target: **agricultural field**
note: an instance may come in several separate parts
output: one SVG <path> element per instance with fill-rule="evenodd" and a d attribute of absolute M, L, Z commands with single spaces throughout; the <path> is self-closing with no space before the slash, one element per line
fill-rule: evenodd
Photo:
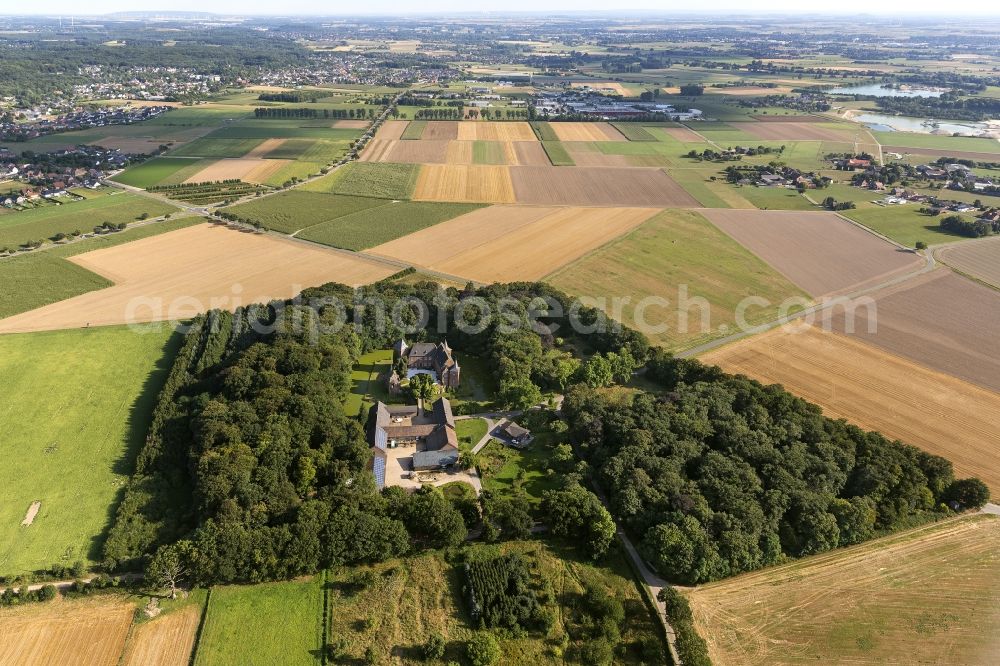
<path fill-rule="evenodd" d="M 787 277 L 810 295 L 818 297 L 850 293 L 887 281 L 893 277 L 917 270 L 924 262 L 918 255 L 902 250 L 829 212 L 706 210 L 702 213 L 714 224 Z"/>
<path fill-rule="evenodd" d="M 564 144 L 558 141 L 542 141 L 541 143 L 546 156 L 550 163 L 554 166 L 574 166 L 575 162 L 567 150 Z"/>
<path fill-rule="evenodd" d="M 165 327 L 142 335 L 123 326 L 16 335 L 0 335 L 0 417 L 6 425 L 0 455 L 6 461 L 7 479 L 0 487 L 0 574 L 19 574 L 49 567 L 56 563 L 71 567 L 77 560 L 89 564 L 99 560 L 103 537 L 118 498 L 118 491 L 130 473 L 134 455 L 144 439 L 154 400 L 181 338 Z"/>
<path fill-rule="evenodd" d="M 193 663 L 197 666 L 240 664 L 248 666 L 270 666 L 274 664 L 293 666 L 314 666 L 320 663 L 323 632 L 323 584 L 320 576 L 293 581 L 245 586 L 221 586 L 211 591 L 204 624 Z"/>
<path fill-rule="evenodd" d="M 701 356 L 700 361 L 720 366 L 727 372 L 746 375 L 766 384 L 781 384 L 789 391 L 821 406 L 828 417 L 845 419 L 863 428 L 877 431 L 953 461 L 957 476 L 977 476 L 989 485 L 994 495 L 1000 494 L 1000 434 L 994 425 L 1000 417 L 1000 394 L 979 387 L 944 372 L 938 371 L 839 333 L 825 331 L 817 326 L 798 326 L 787 329 L 778 329 L 728 345 Z"/>
<path fill-rule="evenodd" d="M 413 200 L 449 202 L 502 203 L 515 203 L 514 189 L 511 179 L 511 171 L 508 167 L 495 166 L 438 165 L 424 165 L 420 170 L 413 196 Z"/>
<path fill-rule="evenodd" d="M 365 250 L 476 210 L 482 205 L 429 202 L 418 202 L 398 201 L 364 209 L 352 214 L 343 216 L 311 226 L 298 233 L 297 237 L 335 247 L 352 250 Z"/>
<path fill-rule="evenodd" d="M 112 282 L 65 259 L 69 257 L 102 247 L 109 247 L 186 227 L 198 222 L 199 218 L 187 217 L 131 228 L 124 231 L 90 238 L 71 244 L 0 259 L 0 281 L 5 287 L 0 293 L 0 319 L 94 290 L 111 286 Z"/>
<path fill-rule="evenodd" d="M 539 279 L 571 261 L 638 226 L 658 211 L 651 208 L 621 208 L 613 209 L 512 206 L 495 206 L 479 210 L 374 248 L 370 253 L 412 262 L 420 266 L 485 283 Z"/>
<path fill-rule="evenodd" d="M 17 247 L 26 242 L 50 238 L 60 233 L 68 235 L 76 231 L 91 233 L 94 227 L 106 222 L 113 224 L 136 222 L 143 215 L 153 218 L 179 211 L 174 206 L 137 195 L 125 193 L 117 193 L 112 195 L 86 200 L 69 202 L 0 216 L 0 247 Z"/>
<path fill-rule="evenodd" d="M 445 659 L 465 663 L 464 643 L 474 636 L 462 590 L 464 578 L 460 567 L 449 563 L 441 552 L 431 552 L 362 568 L 344 569 L 331 573 L 329 597 L 329 635 L 342 639 L 344 660 L 361 660 L 370 645 L 380 661 L 409 665 L 424 663 L 418 651 L 432 633 L 442 634 L 446 641 Z M 554 626 L 543 636 L 534 632 L 523 636 L 496 633 L 502 651 L 498 666 L 513 666 L 524 663 L 555 665 L 565 663 L 564 657 L 551 648 L 568 636 L 567 652 L 575 654 L 583 642 L 577 615 L 586 585 L 596 586 L 623 602 L 626 618 L 621 641 L 628 648 L 614 659 L 617 664 L 662 664 L 665 648 L 657 637 L 655 624 L 641 597 L 622 555 L 614 549 L 599 567 L 572 550 L 550 546 L 540 541 L 516 541 L 495 545 L 472 544 L 466 557 L 476 561 L 517 552 L 534 563 L 533 575 L 551 583 L 557 605 Z M 358 571 L 372 571 L 375 575 L 372 583 L 360 588 L 355 582 Z"/>
<path fill-rule="evenodd" d="M 1000 519 L 994 516 L 970 516 L 927 526 L 854 547 L 834 551 L 686 591 L 700 634 L 706 639 L 714 664 L 882 663 L 887 664 L 939 663 L 990 664 L 1000 660 L 997 607 L 1000 602 L 1000 562 L 995 555 L 1000 544 Z"/>
<path fill-rule="evenodd" d="M 553 122 L 548 124 L 559 141 L 567 142 L 580 141 L 623 141 L 627 138 L 613 126 L 607 123 L 593 122 Z"/>
<path fill-rule="evenodd" d="M 651 306 L 641 314 L 650 327 L 665 328 L 661 331 L 645 330 L 652 340 L 674 350 L 693 346 L 735 330 L 737 304 L 743 299 L 752 296 L 766 298 L 770 304 L 764 307 L 754 307 L 746 312 L 747 324 L 754 325 L 777 318 L 781 301 L 790 297 L 804 298 L 804 294 L 788 280 L 693 211 L 664 211 L 623 237 L 604 246 L 548 276 L 546 281 L 568 293 L 583 297 L 619 296 L 631 299 L 621 307 L 620 315 L 626 325 L 638 328 L 636 308 L 645 297 L 669 298 L 670 307 Z M 685 309 L 679 304 L 683 289 L 693 305 Z M 613 307 L 610 301 L 604 309 L 614 317 Z M 705 307 L 693 304 L 704 299 Z"/>
<path fill-rule="evenodd" d="M 899 205 L 901 206 L 864 208 L 842 211 L 843 215 L 907 247 L 914 247 L 919 240 L 931 245 L 943 242 L 947 242 L 961 238 L 941 228 L 939 224 L 940 218 L 920 214 L 914 205 Z"/>
<path fill-rule="evenodd" d="M 1000 391 L 1000 357 L 991 353 L 995 331 L 1000 330 L 1000 292 L 962 277 L 948 270 L 940 269 L 874 294 L 876 308 L 857 308 L 852 318 L 853 330 L 848 330 L 847 314 L 840 312 L 832 320 L 833 330 L 842 331 L 885 350 L 993 391 Z"/>
<path fill-rule="evenodd" d="M 779 187 L 769 187 L 749 185 L 735 187 L 731 186 L 739 195 L 749 201 L 757 208 L 763 210 L 779 210 L 816 211 L 821 209 L 801 195 L 794 189 Z"/>
<path fill-rule="evenodd" d="M 840 123 L 788 122 L 750 122 L 742 123 L 732 122 L 730 126 L 753 137 L 758 140 L 769 141 L 825 141 L 842 142 L 853 141 L 859 134 L 865 142 L 870 141 L 870 136 L 863 125 L 851 125 Z"/>
<path fill-rule="evenodd" d="M 183 146 L 169 153 L 169 157 L 192 157 L 221 159 L 222 158 L 241 158 L 255 149 L 262 143 L 266 137 L 252 138 L 222 138 L 204 137 Z"/>
<path fill-rule="evenodd" d="M 186 599 L 169 602 L 174 606 L 152 619 L 134 623 L 121 662 L 121 666 L 188 666 L 194 649 L 206 594 L 204 590 L 193 590 Z"/>
<path fill-rule="evenodd" d="M 721 179 L 711 180 L 712 177 L 717 177 L 717 171 L 709 169 L 682 168 L 669 170 L 671 177 L 704 207 L 713 208 L 757 209 L 754 205 L 741 195 L 739 191 Z"/>
<path fill-rule="evenodd" d="M 1000 241 L 1000 237 L 969 242 L 965 242 L 938 250 L 937 255 L 938 259 L 960 272 L 975 279 L 1000 289 Z"/>
<path fill-rule="evenodd" d="M 457 139 L 463 141 L 497 141 L 501 142 L 520 141 L 535 141 L 536 137 L 529 124 L 525 122 L 458 122 L 457 127 Z"/>
<path fill-rule="evenodd" d="M 125 643 L 135 608 L 133 604 L 121 598 L 103 595 L 95 598 L 63 600 L 0 609 L 0 623 L 3 639 L 0 643 L 0 664 L 86 664 L 90 666 L 116 666 Z"/>
<path fill-rule="evenodd" d="M 304 185 L 301 190 L 378 198 L 383 199 L 403 200 L 411 198 L 421 168 L 415 164 L 403 164 L 354 162 L 340 168 L 328 175 Z"/>
<path fill-rule="evenodd" d="M 218 181 L 237 180 L 258 184 L 269 182 L 276 174 L 289 164 L 289 160 L 250 158 L 241 158 L 237 159 L 221 159 L 208 164 L 198 172 L 191 174 L 183 184 L 213 183 Z"/>
<path fill-rule="evenodd" d="M 134 187 L 147 188 L 159 185 L 177 184 L 185 181 L 191 174 L 196 173 L 212 162 L 207 160 L 185 159 L 169 157 L 158 157 L 127 169 L 113 178 L 117 182 Z"/>
<path fill-rule="evenodd" d="M 658 169 L 643 169 L 580 167 L 570 169 L 551 167 L 510 167 L 510 176 L 517 203 L 545 205 L 582 206 L 618 206 L 697 207 L 699 203 L 664 172 Z"/>
<path fill-rule="evenodd" d="M 366 284 L 386 277 L 398 270 L 362 256 L 354 257 L 278 237 L 233 230 L 221 225 L 202 224 L 117 247 L 77 255 L 70 260 L 83 268 L 114 280 L 115 286 L 48 305 L 0 321 L 0 332 L 20 332 L 129 323 L 183 320 L 214 307 L 232 309 L 240 305 L 289 298 L 308 287 L 333 282 L 355 285 Z"/>
<path fill-rule="evenodd" d="M 224 210 L 241 218 L 259 222 L 270 229 L 291 234 L 325 222 L 369 208 L 387 205 L 389 200 L 362 197 L 326 194 L 302 188 L 296 188 L 230 207 Z"/>

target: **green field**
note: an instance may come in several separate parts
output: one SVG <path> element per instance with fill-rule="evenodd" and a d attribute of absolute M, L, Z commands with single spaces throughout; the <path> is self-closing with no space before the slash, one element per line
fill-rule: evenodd
<path fill-rule="evenodd" d="M 612 123 L 612 125 L 630 141 L 638 141 L 642 142 L 649 141 L 657 141 L 657 138 L 645 129 L 642 125 L 635 123 Z"/>
<path fill-rule="evenodd" d="M 170 152 L 170 156 L 183 157 L 224 158 L 241 158 L 260 144 L 268 137 L 258 138 L 201 138 L 180 147 Z"/>
<path fill-rule="evenodd" d="M 464 214 L 481 207 L 477 204 L 464 204 L 429 202 L 412 202 L 406 201 L 390 202 L 379 200 L 383 205 L 366 208 L 357 212 L 308 227 L 297 235 L 301 238 L 344 249 L 361 250 L 370 248 Z"/>
<path fill-rule="evenodd" d="M 486 421 L 480 418 L 470 418 L 468 419 L 461 419 L 456 421 L 456 433 L 459 439 L 459 445 L 461 449 L 470 449 L 476 445 L 487 433 L 487 425 Z"/>
<path fill-rule="evenodd" d="M 547 490 L 559 489 L 562 485 L 560 479 L 548 474 L 551 442 L 543 434 L 535 433 L 535 440 L 528 448 L 521 450 L 508 447 L 495 440 L 486 445 L 479 453 L 479 467 L 482 477 L 484 489 L 500 495 L 524 492 L 533 503 L 540 502 L 542 493 Z"/>
<path fill-rule="evenodd" d="M 693 169 L 674 169 L 669 171 L 669 175 L 703 206 L 709 208 L 728 208 L 733 207 L 724 199 L 729 194 L 722 188 L 732 189 L 732 187 L 723 181 L 710 181 L 708 174 L 712 172 Z"/>
<path fill-rule="evenodd" d="M 408 123 L 400 137 L 403 140 L 419 140 L 423 133 L 427 123 L 427 120 L 415 120 Z"/>
<path fill-rule="evenodd" d="M 353 129 L 337 129 L 325 127 L 290 126 L 277 122 L 268 125 L 258 126 L 246 124 L 232 125 L 216 131 L 204 139 L 208 141 L 264 139 L 277 138 L 304 138 L 352 141 L 360 137 L 363 132 Z M 302 123 L 308 122 L 303 119 Z"/>
<path fill-rule="evenodd" d="M 872 131 L 873 136 L 883 145 L 908 147 L 916 149 L 923 148 L 937 150 L 947 150 L 994 153 L 1000 158 L 1000 143 L 993 139 L 974 137 L 958 137 L 906 132 L 880 132 Z"/>
<path fill-rule="evenodd" d="M 563 144 L 558 141 L 551 141 L 547 140 L 541 142 L 544 150 L 546 154 L 553 166 L 575 166 L 575 162 L 570 155 Z"/>
<path fill-rule="evenodd" d="M 347 153 L 351 142 L 320 139 L 296 138 L 285 139 L 282 144 L 267 154 L 267 159 L 286 159 L 320 163 L 328 163 L 337 161 Z"/>
<path fill-rule="evenodd" d="M 142 196 L 125 193 L 118 193 L 89 200 L 68 202 L 61 205 L 52 205 L 0 216 L 0 247 L 16 247 L 29 241 L 47 239 L 59 233 L 70 234 L 76 231 L 91 233 L 94 227 L 106 222 L 114 224 L 135 222 L 143 213 L 153 218 L 179 210 L 168 204 Z"/>
<path fill-rule="evenodd" d="M 145 125 L 186 126 L 202 127 L 219 125 L 225 121 L 247 118 L 250 114 L 250 109 L 231 106 L 224 107 L 204 105 L 204 106 L 179 108 L 169 111 L 143 123 Z"/>
<path fill-rule="evenodd" d="M 664 211 L 622 238 L 611 243 L 549 276 L 546 281 L 572 295 L 613 295 L 632 298 L 622 309 L 625 325 L 636 327 L 635 307 L 644 297 L 657 296 L 669 299 L 668 307 L 650 307 L 645 314 L 647 324 L 667 329 L 647 332 L 651 340 L 674 350 L 688 348 L 734 331 L 737 304 L 748 296 L 768 298 L 772 305 L 763 308 L 753 307 L 746 312 L 747 323 L 752 325 L 776 318 L 782 299 L 805 295 L 786 279 L 694 211 Z M 702 318 L 705 309 L 696 305 L 686 308 L 679 307 L 682 287 L 687 289 L 687 299 L 703 298 L 708 304 L 709 325 L 703 329 Z M 687 313 L 688 323 L 683 323 L 683 313 Z"/>
<path fill-rule="evenodd" d="M 929 244 L 945 242 L 962 238 L 941 229 L 939 225 L 941 217 L 933 217 L 920 214 L 916 205 L 906 205 L 879 207 L 842 211 L 841 214 L 874 230 L 907 247 L 914 247 L 917 241 L 923 241 Z"/>
<path fill-rule="evenodd" d="M 393 356 L 392 350 L 377 350 L 366 354 L 362 355 L 352 369 L 351 378 L 351 387 L 345 405 L 345 414 L 353 415 L 371 406 L 375 400 L 388 401 L 387 389 L 376 381 L 380 374 L 391 371 Z"/>
<path fill-rule="evenodd" d="M 128 185 L 145 189 L 156 185 L 167 184 L 177 184 L 207 165 L 207 161 L 191 159 L 182 159 L 166 157 L 159 157 L 130 168 L 115 176 L 113 180 Z M 189 172 L 186 176 L 177 180 L 176 176 L 180 171 Z"/>
<path fill-rule="evenodd" d="M 540 121 L 532 121 L 530 124 L 532 128 L 539 140 L 544 142 L 551 141 L 559 142 L 559 137 L 548 122 Z"/>
<path fill-rule="evenodd" d="M 420 165 L 411 164 L 352 162 L 324 178 L 319 179 L 303 186 L 302 190 L 397 200 L 410 199 L 419 173 Z"/>
<path fill-rule="evenodd" d="M 5 425 L 0 443 L 0 456 L 4 461 L 4 483 L 0 484 L 0 573 L 13 574 L 79 561 L 90 563 L 100 560 L 100 548 L 122 486 L 132 470 L 134 455 L 145 437 L 152 406 L 182 337 L 163 325 L 141 333 L 122 326 L 39 333 L 0 335 L 0 419 Z M 34 501 L 42 502 L 32 525 L 20 526 Z"/>
<path fill-rule="evenodd" d="M 492 165 L 502 165 L 507 163 L 504 146 L 501 142 L 491 141 L 473 141 L 473 163 L 477 164 Z"/>
<path fill-rule="evenodd" d="M 293 233 L 339 217 L 349 215 L 368 208 L 386 205 L 388 200 L 328 194 L 297 188 L 230 207 L 225 210 L 242 218 L 258 221 L 270 229 L 287 233 Z"/>
<path fill-rule="evenodd" d="M 819 209 L 794 189 L 775 187 L 742 186 L 735 189 L 739 194 L 759 209 L 778 210 L 805 210 L 814 211 Z M 814 192 L 809 195 L 814 198 L 819 195 Z M 822 195 L 819 200 L 826 197 Z"/>
<path fill-rule="evenodd" d="M 329 635 L 343 642 L 342 659 L 330 663 L 361 664 L 370 646 L 377 664 L 467 663 L 465 645 L 475 634 L 463 595 L 463 576 L 460 564 L 449 564 L 443 552 L 429 552 L 367 567 L 341 569 L 330 574 L 329 597 Z M 569 548 L 534 540 L 508 542 L 497 545 L 469 544 L 462 553 L 467 560 L 479 560 L 516 552 L 529 558 L 537 584 L 550 586 L 553 594 L 549 604 L 555 621 L 548 631 L 515 636 L 508 632 L 494 632 L 503 653 L 498 666 L 529 664 L 554 666 L 581 662 L 568 656 L 577 655 L 590 636 L 579 624 L 579 606 L 586 585 L 597 587 L 622 602 L 625 612 L 621 650 L 614 655 L 614 664 L 665 664 L 666 648 L 657 632 L 656 621 L 644 603 L 623 555 L 615 548 L 598 564 Z M 440 634 L 447 640 L 444 661 L 423 661 L 419 649 L 431 634 Z M 355 582 L 358 571 L 374 571 L 374 582 L 360 588 Z"/>
<path fill-rule="evenodd" d="M 270 666 L 277 664 L 292 666 L 315 666 L 321 663 L 323 612 L 323 589 L 321 577 L 311 579 L 246 586 L 222 586 L 212 590 L 194 662 L 195 666 L 233 665 L 250 666 Z"/>

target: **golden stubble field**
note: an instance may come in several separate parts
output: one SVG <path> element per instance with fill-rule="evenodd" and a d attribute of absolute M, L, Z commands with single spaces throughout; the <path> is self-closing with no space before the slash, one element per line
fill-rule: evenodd
<path fill-rule="evenodd" d="M 493 206 L 458 217 L 371 249 L 372 254 L 402 259 L 432 269 L 487 283 L 521 280 L 536 280 L 637 227 L 659 211 L 655 208 L 570 208 L 534 206 Z"/>
<path fill-rule="evenodd" d="M 779 383 L 792 393 L 819 405 L 827 416 L 845 419 L 864 428 L 877 431 L 953 461 L 957 477 L 977 476 L 989 485 L 994 496 L 1000 492 L 1000 395 L 894 355 L 850 337 L 810 326 L 797 333 L 778 329 L 712 351 L 700 357 L 702 362 L 718 365 L 728 372 L 744 374 L 765 384 Z"/>
<path fill-rule="evenodd" d="M 560 141 L 566 142 L 609 141 L 627 141 L 626 137 L 608 123 L 598 122 L 552 122 L 548 124 L 553 130 Z"/>
<path fill-rule="evenodd" d="M 291 162 L 291 160 L 281 159 L 269 159 L 244 157 L 221 159 L 210 164 L 184 181 L 186 183 L 203 183 L 237 179 L 253 183 L 263 183 Z"/>
<path fill-rule="evenodd" d="M 199 605 L 189 605 L 135 626 L 122 661 L 122 666 L 188 666 L 193 651 L 201 614 Z"/>
<path fill-rule="evenodd" d="M 115 286 L 91 292 L 8 318 L 0 321 L 0 332 L 21 332 L 128 323 L 182 320 L 215 307 L 229 309 L 242 305 L 292 297 L 305 288 L 335 282 L 353 285 L 367 284 L 386 277 L 398 270 L 360 255 L 354 256 L 272 236 L 231 230 L 223 226 L 203 224 L 113 247 L 78 255 L 69 260 L 115 282 Z"/>
<path fill-rule="evenodd" d="M 413 200 L 422 201 L 503 203 L 514 203 L 516 199 L 509 169 L 503 166 L 478 166 L 443 164 L 426 165 L 421 168 L 413 196 Z"/>
<path fill-rule="evenodd" d="M 95 598 L 71 600 L 59 598 L 50 602 L 0 609 L 0 665 L 85 664 L 89 666 L 114 666 L 118 664 L 133 617 L 134 605 L 118 597 L 103 595 Z"/>
<path fill-rule="evenodd" d="M 684 591 L 691 604 L 699 634 L 707 641 L 711 658 L 715 664 L 763 665 L 822 664 L 937 664 L 990 665 L 1000 663 L 1000 518 L 981 515 L 953 519 L 850 548 L 838 550 Z"/>

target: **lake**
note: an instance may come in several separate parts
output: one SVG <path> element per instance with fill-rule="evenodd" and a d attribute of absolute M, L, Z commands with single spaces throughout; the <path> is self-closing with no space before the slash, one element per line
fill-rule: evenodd
<path fill-rule="evenodd" d="M 942 130 L 950 134 L 958 133 L 963 135 L 976 136 L 984 134 L 988 128 L 987 123 L 967 121 L 936 121 L 935 126 L 926 125 L 929 119 L 909 117 L 875 113 L 861 113 L 853 116 L 852 120 L 863 123 L 871 129 L 878 131 L 903 131 L 925 133 L 930 133 L 936 130 Z"/>
<path fill-rule="evenodd" d="M 905 89 L 893 88 L 880 84 L 867 84 L 863 85 L 851 86 L 836 88 L 826 91 L 827 94 L 840 95 L 861 95 L 887 97 L 940 97 L 944 91 L 927 88 L 909 87 Z"/>

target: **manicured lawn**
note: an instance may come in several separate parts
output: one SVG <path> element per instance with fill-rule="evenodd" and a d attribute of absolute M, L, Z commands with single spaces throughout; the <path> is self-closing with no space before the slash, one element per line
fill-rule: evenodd
<path fill-rule="evenodd" d="M 274 664 L 293 666 L 314 666 L 321 663 L 323 612 L 323 588 L 320 576 L 310 579 L 245 586 L 223 586 L 212 590 L 208 608 L 194 663 L 198 666 L 241 664 L 247 666 L 270 666 Z"/>
<path fill-rule="evenodd" d="M 189 217 L 161 222 L 93 238 L 67 245 L 0 259 L 0 319 L 94 290 L 111 286 L 112 281 L 65 260 L 65 257 L 119 244 L 178 229 L 200 222 L 200 218 Z"/>
<path fill-rule="evenodd" d="M 47 239 L 59 233 L 70 234 L 76 231 L 91 233 L 94 227 L 106 222 L 114 224 L 135 222 L 144 214 L 154 217 L 179 211 L 174 206 L 134 194 L 120 193 L 81 201 L 69 201 L 60 205 L 51 205 L 0 216 L 0 248 L 6 247 L 15 248 L 29 241 Z"/>
<path fill-rule="evenodd" d="M 939 225 L 941 217 L 934 217 L 923 215 L 918 212 L 919 205 L 910 204 L 895 206 L 875 207 L 843 211 L 842 214 L 886 236 L 907 247 L 913 248 L 918 240 L 930 244 L 951 241 L 962 237 L 943 231 Z"/>
<path fill-rule="evenodd" d="M 91 563 L 100 560 L 100 548 L 124 482 L 133 469 L 135 451 L 144 440 L 153 404 L 182 337 L 165 326 L 139 333 L 124 326 L 0 336 L 0 421 L 4 424 L 0 447 L 0 457 L 4 462 L 4 482 L 0 484 L 0 574 L 16 574 L 60 564 Z M 20 525 L 33 502 L 42 503 L 31 526 Z"/>
<path fill-rule="evenodd" d="M 669 299 L 666 307 L 652 305 L 643 314 L 652 341 L 674 350 L 690 347 L 736 330 L 736 307 L 747 297 L 761 297 L 770 301 L 767 307 L 751 307 L 744 313 L 750 325 L 773 319 L 779 312 L 779 305 L 785 298 L 805 295 L 776 271 L 694 211 L 664 211 L 628 234 L 549 276 L 546 281 L 572 295 L 611 295 L 631 299 L 622 303 L 621 314 L 627 326 L 638 326 L 636 307 L 645 298 L 652 296 Z M 706 310 L 693 299 L 703 299 L 707 302 L 708 326 L 703 328 L 702 317 Z M 684 289 L 690 307 L 680 307 Z M 605 311 L 613 314 L 613 303 L 609 300 Z"/>
<path fill-rule="evenodd" d="M 380 199 L 333 195 L 296 188 L 224 209 L 245 219 L 257 220 L 270 229 L 286 233 L 293 233 L 336 218 L 346 216 L 368 208 L 386 205 L 388 201 Z"/>
<path fill-rule="evenodd" d="M 335 247 L 354 250 L 364 250 L 464 214 L 481 207 L 476 204 L 455 204 L 451 203 L 399 201 L 390 203 L 380 200 L 387 205 L 366 208 L 360 211 L 309 227 L 300 233 L 299 237 Z"/>
<path fill-rule="evenodd" d="M 114 177 L 115 181 L 128 185 L 145 189 L 162 183 L 179 171 L 199 163 L 198 160 L 163 157 L 158 157 L 128 169 Z"/>
<path fill-rule="evenodd" d="M 459 444 L 461 449 L 471 448 L 477 444 L 487 433 L 487 425 L 486 421 L 480 418 L 456 420 L 456 432 L 459 438 Z"/>
<path fill-rule="evenodd" d="M 360 413 L 362 409 L 366 409 L 377 400 L 388 401 L 387 390 L 377 380 L 380 374 L 391 370 L 393 355 L 392 350 L 378 350 L 361 356 L 351 373 L 351 387 L 345 407 L 345 413 L 349 415 Z"/>

